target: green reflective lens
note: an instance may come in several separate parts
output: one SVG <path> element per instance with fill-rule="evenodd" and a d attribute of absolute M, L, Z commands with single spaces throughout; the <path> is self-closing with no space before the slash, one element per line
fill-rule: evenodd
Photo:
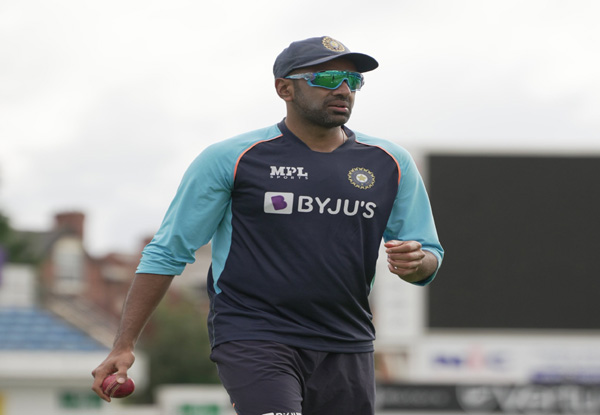
<path fill-rule="evenodd" d="M 287 76 L 288 79 L 305 79 L 310 86 L 320 87 L 328 89 L 336 89 L 340 87 L 344 81 L 346 81 L 351 91 L 360 90 L 365 81 L 361 73 L 356 72 L 344 71 L 331 70 L 314 73 L 306 73 Z"/>

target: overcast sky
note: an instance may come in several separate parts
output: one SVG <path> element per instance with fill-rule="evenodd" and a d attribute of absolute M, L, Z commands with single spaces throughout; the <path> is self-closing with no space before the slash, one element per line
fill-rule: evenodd
<path fill-rule="evenodd" d="M 112 251 L 135 252 L 142 238 L 155 232 L 185 170 L 196 155 L 211 143 L 282 120 L 285 107 L 273 90 L 272 64 L 276 55 L 292 41 L 325 34 L 343 42 L 350 50 L 368 53 L 380 61 L 380 68 L 366 75 L 366 85 L 358 94 L 349 128 L 398 142 L 419 157 L 433 151 L 490 151 L 539 153 L 600 154 L 600 0 L 409 0 L 322 2 L 296 2 L 281 0 L 184 1 L 122 0 L 3 0 L 0 4 L 0 208 L 19 229 L 47 230 L 56 211 L 79 210 L 87 214 L 86 246 L 96 256 Z"/>

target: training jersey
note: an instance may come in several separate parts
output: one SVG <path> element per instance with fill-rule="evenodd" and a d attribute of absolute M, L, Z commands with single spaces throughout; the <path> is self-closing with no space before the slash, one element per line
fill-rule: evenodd
<path fill-rule="evenodd" d="M 186 264 L 194 262 L 196 249 L 211 241 L 212 263 L 208 271 L 207 288 L 210 304 L 208 320 L 209 335 L 212 347 L 235 340 L 265 340 L 313 350 L 344 353 L 372 351 L 375 334 L 368 298 L 372 288 L 381 240 L 417 240 L 438 258 L 438 268 L 444 254 L 437 235 L 429 201 L 422 179 L 410 154 L 398 145 L 343 128 L 349 139 L 329 154 L 313 151 L 287 128 L 284 120 L 278 124 L 229 139 L 210 146 L 196 158 L 186 172 L 161 226 L 151 242 L 145 247 L 137 273 L 180 275 Z M 435 274 L 417 285 L 425 285 L 435 278 Z"/>

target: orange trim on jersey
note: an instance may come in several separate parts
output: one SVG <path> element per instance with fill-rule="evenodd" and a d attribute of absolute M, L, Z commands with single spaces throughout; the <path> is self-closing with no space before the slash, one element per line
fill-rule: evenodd
<path fill-rule="evenodd" d="M 279 138 L 283 136 L 283 134 L 281 134 L 277 136 L 269 139 L 258 141 L 253 144 L 242 152 L 236 161 L 234 171 L 234 176 L 233 178 L 234 182 L 237 174 L 237 172 L 238 166 L 241 159 L 245 154 L 247 152 L 253 148 L 255 146 L 261 143 L 267 142 Z"/>
<path fill-rule="evenodd" d="M 398 185 L 400 184 L 401 172 L 400 166 L 398 160 L 388 151 L 384 148 L 380 146 L 367 143 L 365 143 L 361 141 L 355 139 L 356 142 L 365 145 L 378 148 L 388 154 L 394 161 L 397 167 L 398 171 Z"/>

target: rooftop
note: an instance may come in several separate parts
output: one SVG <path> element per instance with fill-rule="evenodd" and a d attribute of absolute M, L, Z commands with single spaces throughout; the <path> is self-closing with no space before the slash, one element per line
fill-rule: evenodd
<path fill-rule="evenodd" d="M 60 318 L 49 312 L 39 308 L 10 307 L 8 308 L 0 308 L 0 351 L 16 350 L 23 351 L 79 351 L 83 352 L 98 351 L 107 351 L 107 348 L 82 331 L 76 328 Z"/>

